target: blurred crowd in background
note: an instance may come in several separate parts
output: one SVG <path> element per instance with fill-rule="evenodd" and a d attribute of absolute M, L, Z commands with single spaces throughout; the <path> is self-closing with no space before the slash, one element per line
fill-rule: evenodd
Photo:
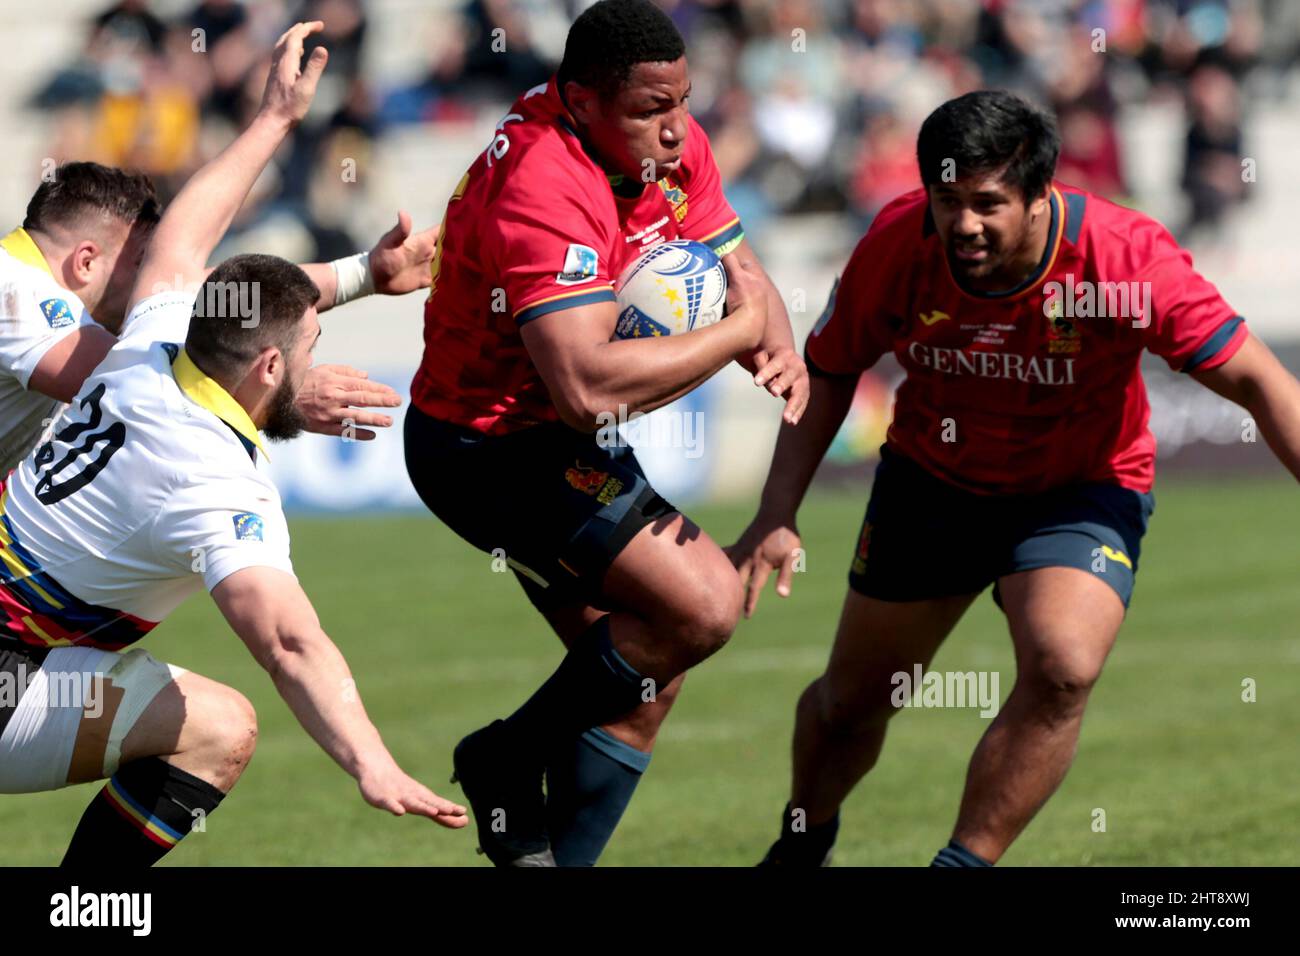
<path fill-rule="evenodd" d="M 915 134 L 926 114 L 943 99 L 980 87 L 1009 87 L 1056 111 L 1064 140 L 1058 178 L 1124 203 L 1137 201 L 1125 180 L 1119 119 L 1127 105 L 1164 98 L 1181 104 L 1185 118 L 1181 187 L 1187 198 L 1185 218 L 1169 224 L 1184 242 L 1214 228 L 1244 198 L 1242 157 L 1248 155 L 1251 103 L 1285 96 L 1300 55 L 1300 4 L 1286 0 L 659 0 L 687 38 L 693 88 L 690 109 L 708 132 L 733 204 L 751 230 L 773 216 L 835 210 L 866 224 L 892 197 L 919 184 L 914 157 Z M 266 216 L 289 215 L 305 224 L 319 260 L 347 254 L 359 246 L 336 199 L 350 158 L 361 164 L 394 128 L 411 124 L 469 127 L 500 115 L 517 95 L 550 76 L 562 53 L 564 28 L 591 0 L 479 0 L 429 7 L 428 22 L 410 26 L 429 38 L 427 68 L 404 83 L 383 82 L 366 39 L 374 5 L 360 0 L 206 0 L 165 16 L 151 0 L 119 0 L 87 24 L 84 54 L 37 85 L 30 104 L 54 119 L 53 156 L 85 158 L 148 171 L 167 196 L 248 121 L 258 104 L 270 47 L 289 22 L 322 19 L 327 29 L 312 40 L 329 48 L 332 57 L 314 109 L 247 208 L 244 228 Z"/>

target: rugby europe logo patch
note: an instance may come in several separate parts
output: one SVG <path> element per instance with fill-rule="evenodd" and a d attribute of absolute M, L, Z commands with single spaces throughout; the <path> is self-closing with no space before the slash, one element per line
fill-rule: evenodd
<path fill-rule="evenodd" d="M 233 516 L 234 531 L 237 540 L 248 540 L 263 541 L 264 527 L 263 520 L 259 515 L 251 513 L 238 513 Z"/>
<path fill-rule="evenodd" d="M 598 254 L 593 248 L 578 244 L 570 244 L 567 251 L 563 269 L 556 277 L 557 284 L 566 285 L 580 284 L 595 278 L 598 272 Z"/>
<path fill-rule="evenodd" d="M 50 327 L 55 329 L 67 327 L 73 325 L 76 321 L 67 302 L 61 299 L 49 299 L 41 302 L 40 307 Z"/>

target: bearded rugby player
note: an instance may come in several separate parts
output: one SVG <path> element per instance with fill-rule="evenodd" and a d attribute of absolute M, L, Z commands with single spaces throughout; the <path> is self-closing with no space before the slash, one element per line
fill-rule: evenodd
<path fill-rule="evenodd" d="M 140 261 L 161 212 L 149 177 L 83 161 L 60 165 L 31 197 L 23 224 L 0 239 L 0 475 L 8 472 L 32 449 L 45 429 L 111 348 L 121 327 Z M 321 290 L 318 313 L 370 292 L 398 296 L 427 286 L 436 228 L 412 234 L 410 218 L 401 212 L 398 223 L 370 251 L 330 263 L 309 264 L 302 267 Z M 314 366 L 297 400 L 309 431 L 370 441 L 376 434 L 367 427 L 388 427 L 391 417 L 358 406 L 393 407 L 401 401 L 390 387 L 369 381 L 365 373 L 340 365 Z M 175 276 L 159 279 L 174 284 Z"/>
<path fill-rule="evenodd" d="M 314 22 L 291 27 L 276 46 L 262 106 L 250 127 L 188 182 L 155 229 L 139 269 L 120 336 L 43 443 L 0 487 L 0 677 L 19 676 L 20 695 L 0 708 L 0 792 L 40 792 L 108 777 L 81 818 L 64 857 L 65 865 L 106 870 L 155 863 L 219 806 L 251 759 L 256 740 L 255 714 L 240 692 L 155 659 L 135 644 L 193 592 L 205 588 L 310 736 L 353 778 L 367 803 L 396 815 L 417 814 L 454 829 L 467 824 L 464 808 L 442 798 L 401 771 L 366 714 L 345 661 L 324 630 L 291 568 L 288 530 L 275 486 L 258 466 L 262 436 L 284 441 L 301 433 L 304 417 L 294 401 L 308 374 L 320 329 L 315 306 L 322 293 L 301 268 L 271 256 L 236 256 L 210 271 L 204 266 L 262 169 L 310 105 L 328 54 L 318 47 L 301 68 L 304 40 L 324 27 Z M 255 284 L 261 288 L 255 323 L 225 308 L 211 309 L 209 290 Z M 68 700 L 59 690 L 69 686 L 82 692 Z"/>

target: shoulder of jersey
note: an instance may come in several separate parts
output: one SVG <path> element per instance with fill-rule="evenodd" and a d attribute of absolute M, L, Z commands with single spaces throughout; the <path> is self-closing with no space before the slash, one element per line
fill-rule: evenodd
<path fill-rule="evenodd" d="M 75 294 L 62 288 L 47 272 L 5 254 L 0 254 L 0 319 L 39 317 L 52 328 L 62 328 L 80 323 L 85 312 L 84 304 Z"/>
<path fill-rule="evenodd" d="M 892 200 L 883 207 L 872 222 L 872 229 L 877 228 L 895 230 L 903 230 L 914 226 L 914 236 L 920 238 L 928 209 L 928 198 L 925 188 L 921 187 L 899 196 Z"/>
<path fill-rule="evenodd" d="M 174 378 L 172 366 L 179 343 L 141 342 L 127 354 L 110 355 L 83 387 L 80 396 L 101 382 L 107 385 L 115 403 L 115 413 L 126 423 L 128 431 L 139 430 L 142 440 L 151 446 L 156 457 L 178 467 L 188 478 L 205 481 L 218 476 L 243 477 L 259 474 L 243 444 L 232 429 L 213 413 L 186 396 Z"/>
<path fill-rule="evenodd" d="M 504 157 L 492 163 L 521 181 L 510 185 L 529 187 L 552 194 L 560 184 L 574 186 L 576 195 L 585 196 L 586 181 L 606 183 L 604 174 L 584 150 L 576 136 L 564 128 L 558 120 L 544 115 L 534 115 L 521 122 L 508 124 L 502 129 L 511 144 Z"/>
<path fill-rule="evenodd" d="M 855 253 L 866 257 L 875 272 L 882 259 L 912 256 L 925 238 L 924 232 L 928 203 L 925 190 L 921 188 L 896 197 L 883 207 L 873 220 L 866 233 L 858 243 Z"/>
<path fill-rule="evenodd" d="M 1077 234 L 1077 245 L 1086 250 L 1086 255 L 1103 257 L 1103 265 L 1119 270 L 1140 270 L 1142 266 L 1163 255 L 1182 255 L 1182 250 L 1166 226 L 1148 214 L 1081 190 L 1067 187 L 1061 191 L 1084 196 L 1083 224 Z"/>

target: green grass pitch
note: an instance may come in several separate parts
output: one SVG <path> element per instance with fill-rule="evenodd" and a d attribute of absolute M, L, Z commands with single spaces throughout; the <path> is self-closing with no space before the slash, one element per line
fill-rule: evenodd
<path fill-rule="evenodd" d="M 1006 865 L 1294 865 L 1300 862 L 1300 507 L 1294 482 L 1233 480 L 1214 483 L 1160 485 L 1131 612 L 1090 704 L 1075 765 L 1059 791 L 1004 859 Z M 448 784 L 451 749 L 461 735 L 513 709 L 554 668 L 561 648 L 508 575 L 491 572 L 491 558 L 471 549 L 426 515 L 294 521 L 295 566 L 328 631 L 348 656 L 365 704 L 401 765 L 439 792 L 460 800 L 460 788 Z M 768 590 L 754 620 L 743 623 L 727 648 L 691 674 L 637 795 L 602 861 L 604 865 L 752 865 L 765 851 L 786 798 L 793 705 L 802 688 L 825 664 L 863 504 L 863 494 L 823 493 L 811 499 L 800 516 L 808 563 L 788 601 Z M 363 803 L 354 784 L 310 741 L 208 599 L 194 598 L 144 642 L 154 655 L 232 685 L 249 695 L 260 716 L 260 745 L 248 772 L 219 811 L 164 862 L 169 865 L 488 865 L 476 853 L 472 828 L 453 833 L 416 818 L 396 819 Z M 949 836 L 970 754 L 987 722 L 973 710 L 906 710 L 893 721 L 881 762 L 847 803 L 836 857 L 839 865 L 924 865 Z M 4 864 L 55 864 L 96 784 L 45 794 L 0 797 Z M 1012 654 L 1001 616 L 985 593 L 933 663 L 940 670 L 1001 670 L 1004 696 L 1012 684 Z M 748 506 L 689 509 L 719 543 L 729 543 L 751 515 Z M 1257 681 L 1257 702 L 1242 702 L 1244 678 Z M 1094 808 L 1106 813 L 1106 833 L 1093 832 Z"/>

